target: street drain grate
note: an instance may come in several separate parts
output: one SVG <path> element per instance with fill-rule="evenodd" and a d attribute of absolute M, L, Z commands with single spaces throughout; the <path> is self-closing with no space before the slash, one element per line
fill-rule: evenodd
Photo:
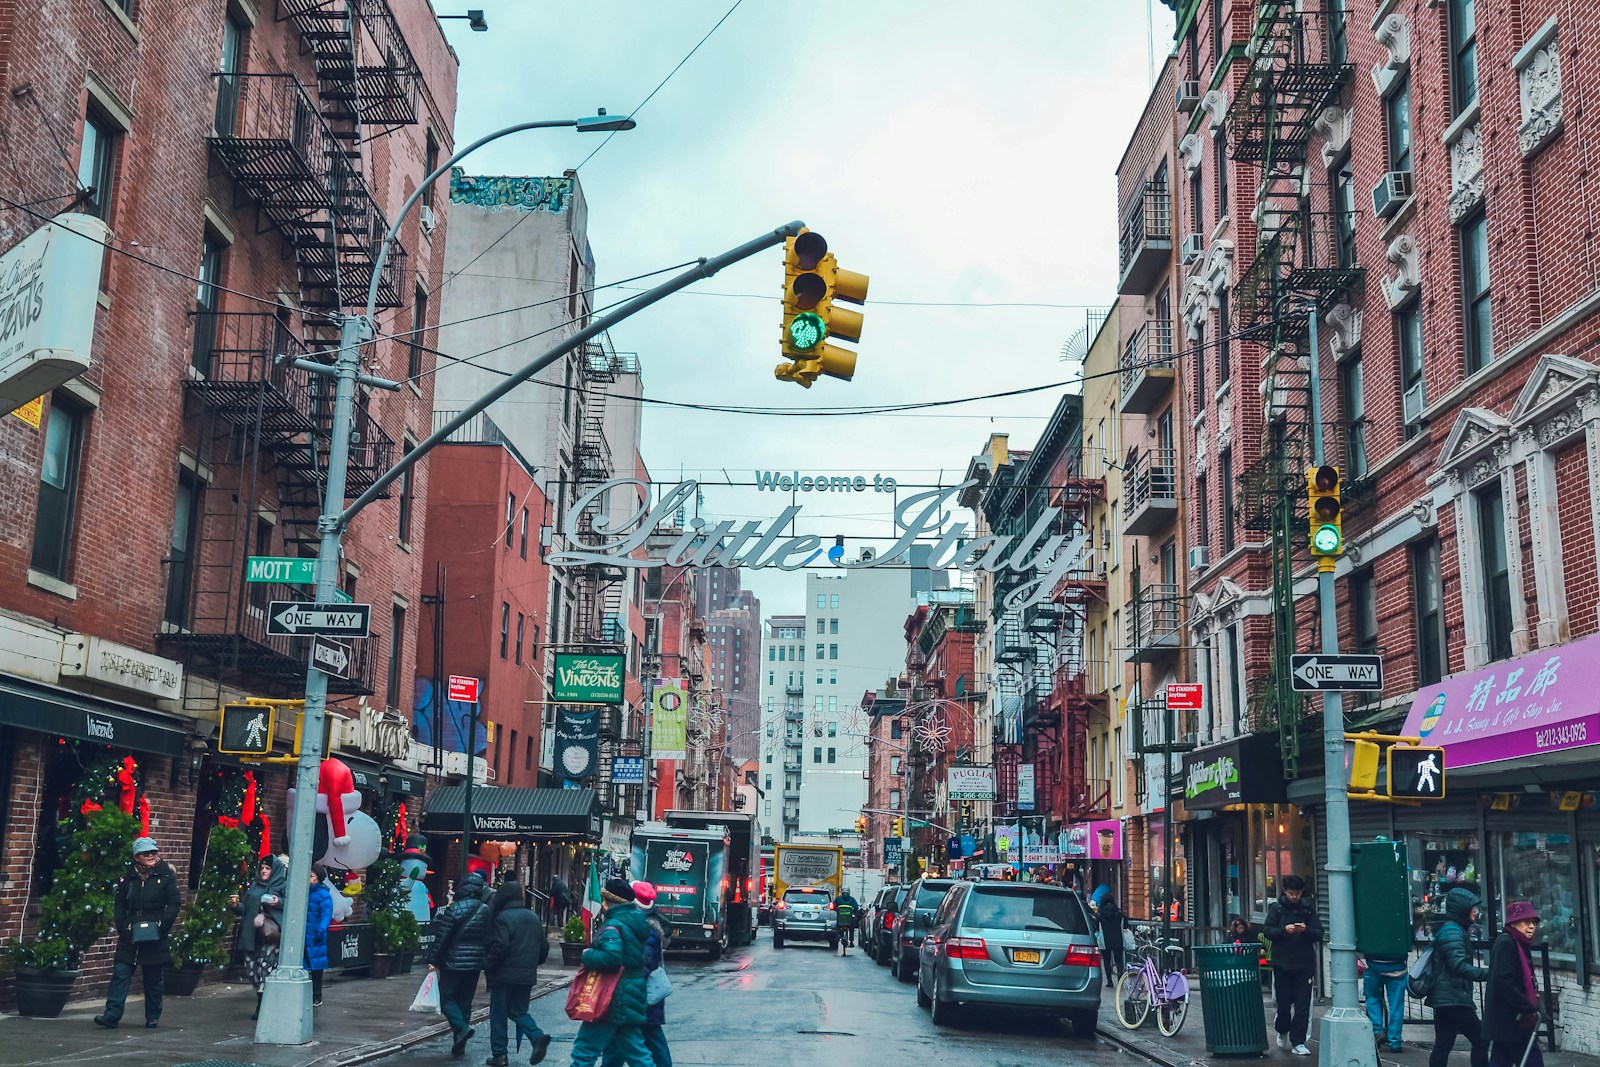
<path fill-rule="evenodd" d="M 857 1035 L 851 1032 L 824 1030 L 804 1030 L 797 1030 L 796 1033 L 803 1034 L 826 1036 L 848 1036 L 852 1037 Z"/>

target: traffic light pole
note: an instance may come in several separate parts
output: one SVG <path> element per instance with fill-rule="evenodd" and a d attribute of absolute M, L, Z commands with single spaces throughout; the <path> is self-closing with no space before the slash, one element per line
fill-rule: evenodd
<path fill-rule="evenodd" d="M 1344 717 L 1340 690 L 1323 692 L 1323 743 L 1328 887 L 1332 990 L 1332 1006 L 1323 1017 L 1319 1045 L 1319 1067 L 1376 1067 L 1377 1059 L 1369 1021 L 1358 999 L 1349 813 L 1345 764 Z M 1309 410 L 1313 436 L 1313 463 L 1320 467 L 1326 460 L 1320 393 L 1318 310 L 1314 303 L 1309 305 Z M 1318 558 L 1319 625 L 1323 654 L 1338 654 L 1339 644 L 1333 570 L 1337 556 Z"/>

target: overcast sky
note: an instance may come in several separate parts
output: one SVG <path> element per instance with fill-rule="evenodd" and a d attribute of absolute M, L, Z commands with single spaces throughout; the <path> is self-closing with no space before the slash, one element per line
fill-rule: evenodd
<path fill-rule="evenodd" d="M 1059 356 L 1090 308 L 1109 305 L 1116 282 L 1115 168 L 1150 91 L 1151 66 L 1171 48 L 1172 14 L 1156 0 L 994 0 L 990 2 L 746 0 L 638 114 L 638 129 L 618 134 L 578 172 L 589 207 L 589 235 L 601 284 L 721 252 L 797 217 L 825 236 L 842 266 L 871 276 L 857 372 L 852 383 L 825 378 L 809 391 L 777 380 L 782 251 L 768 251 L 642 313 L 612 331 L 617 349 L 639 353 L 646 397 L 711 404 L 759 405 L 803 413 L 835 406 L 941 400 L 1064 381 L 1077 370 Z M 747 487 L 757 470 L 862 473 L 870 484 L 865 494 L 806 494 L 798 532 L 847 535 L 850 552 L 888 533 L 894 498 L 870 489 L 878 472 L 907 485 L 952 484 L 992 432 L 1010 433 L 1015 448 L 1030 445 L 1061 394 L 1051 391 L 916 414 L 798 418 L 646 408 L 642 451 L 656 481 L 702 480 L 706 520 L 760 518 L 780 512 L 788 497 Z M 728 9 L 733 0 L 601 0 L 552 6 L 517 0 L 472 0 L 485 9 L 491 30 L 474 35 L 461 20 L 444 23 L 461 60 L 456 144 L 517 121 L 632 111 Z M 520 134 L 485 148 L 465 166 L 470 173 L 552 175 L 579 164 L 604 137 L 559 130 Z M 801 576 L 746 571 L 768 614 L 803 610 Z M 597 306 L 629 295 L 612 288 L 596 295 Z"/>

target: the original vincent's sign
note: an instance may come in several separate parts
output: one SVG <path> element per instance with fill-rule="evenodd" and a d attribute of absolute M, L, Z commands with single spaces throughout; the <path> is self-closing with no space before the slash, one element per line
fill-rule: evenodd
<path fill-rule="evenodd" d="M 808 534 L 788 536 L 783 532 L 804 511 L 801 505 L 789 505 L 765 524 L 758 520 L 708 523 L 696 518 L 664 552 L 649 550 L 651 533 L 670 524 L 679 506 L 695 499 L 699 483 L 686 479 L 667 491 L 653 507 L 644 505 L 618 522 L 603 514 L 592 520 L 598 543 L 574 546 L 549 558 L 551 567 L 571 567 L 597 564 L 636 569 L 679 566 L 798 570 L 822 558 L 841 568 L 867 568 L 903 564 L 913 544 L 934 540 L 927 564 L 928 568 L 989 572 L 1013 571 L 1031 577 L 1005 597 L 1005 606 L 1015 608 L 1045 600 L 1059 580 L 1080 564 L 1076 553 L 1063 550 L 1072 538 L 1049 532 L 1061 517 L 1059 509 L 1047 508 L 1021 536 L 1001 535 L 972 536 L 967 522 L 943 523 L 946 512 L 964 489 L 977 483 L 970 481 L 909 496 L 900 502 L 893 515 L 899 534 L 893 544 L 868 559 L 845 561 L 825 552 L 822 536 Z M 599 485 L 573 503 L 566 517 L 565 529 L 576 530 L 579 516 L 613 489 L 630 488 L 629 499 L 649 496 L 649 484 L 633 479 L 617 479 Z"/>

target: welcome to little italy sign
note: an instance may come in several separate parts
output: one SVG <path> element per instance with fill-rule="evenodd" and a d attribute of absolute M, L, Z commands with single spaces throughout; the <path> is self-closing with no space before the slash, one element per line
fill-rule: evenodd
<path fill-rule="evenodd" d="M 971 572 L 1016 572 L 1029 578 L 1004 598 L 1006 608 L 1017 608 L 1046 600 L 1057 583 L 1079 565 L 1077 553 L 1063 550 L 1073 537 L 1048 533 L 1061 517 L 1061 508 L 1047 508 L 1024 534 L 973 536 L 966 522 L 944 523 L 945 513 L 964 489 L 979 484 L 974 480 L 909 496 L 898 504 L 893 517 L 899 534 L 893 544 L 870 558 L 848 561 L 826 552 L 822 536 L 808 534 L 786 536 L 783 530 L 802 515 L 802 505 L 789 505 L 770 520 L 704 522 L 696 517 L 666 551 L 651 551 L 647 542 L 659 527 L 671 527 L 676 509 L 696 498 L 698 482 L 685 479 L 666 492 L 652 508 L 647 503 L 621 519 L 601 513 L 591 523 L 599 542 L 573 546 L 550 557 L 550 566 L 564 568 L 595 564 L 634 569 L 680 566 L 798 570 L 822 558 L 841 569 L 863 569 L 904 564 L 914 543 L 934 541 L 926 566 L 934 570 L 953 568 Z M 574 502 L 566 517 L 565 530 L 577 530 L 581 514 L 617 489 L 631 489 L 629 499 L 648 499 L 650 484 L 637 479 L 616 479 L 599 485 Z"/>

